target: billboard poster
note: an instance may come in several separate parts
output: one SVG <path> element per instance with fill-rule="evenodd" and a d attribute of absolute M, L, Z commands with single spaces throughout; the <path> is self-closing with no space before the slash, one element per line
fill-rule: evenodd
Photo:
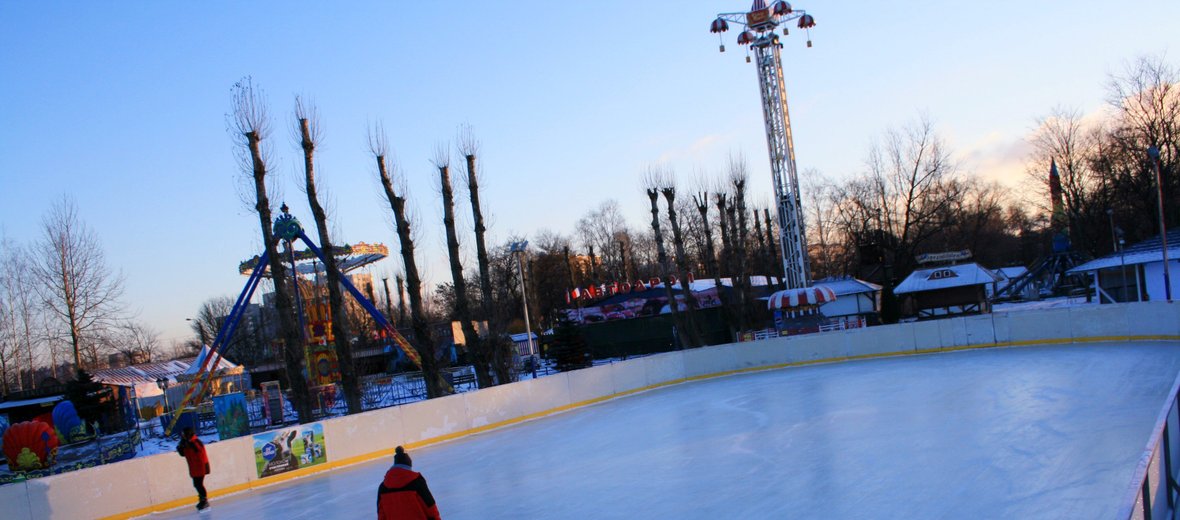
<path fill-rule="evenodd" d="M 256 460 L 257 475 L 261 478 L 315 465 L 326 462 L 326 451 L 322 424 L 317 423 L 309 425 L 303 425 L 271 431 L 255 435 L 253 444 Z"/>
<path fill-rule="evenodd" d="M 230 393 L 213 397 L 213 406 L 216 418 L 216 425 L 220 440 L 225 440 L 246 435 L 250 433 L 246 399 L 243 393 Z"/>

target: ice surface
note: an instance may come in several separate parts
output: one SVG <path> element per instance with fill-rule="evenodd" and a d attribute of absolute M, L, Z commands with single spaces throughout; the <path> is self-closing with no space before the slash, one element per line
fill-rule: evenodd
<path fill-rule="evenodd" d="M 989 349 L 809 366 L 725 377 L 662 388 L 468 438 L 411 451 L 417 470 L 424 472 L 445 519 L 550 518 L 1110 518 L 1128 486 L 1155 419 L 1180 368 L 1180 344 L 1163 342 Z M 376 488 L 391 461 L 379 461 L 214 501 L 210 511 L 183 510 L 160 515 L 164 517 L 310 519 L 375 517 Z"/>

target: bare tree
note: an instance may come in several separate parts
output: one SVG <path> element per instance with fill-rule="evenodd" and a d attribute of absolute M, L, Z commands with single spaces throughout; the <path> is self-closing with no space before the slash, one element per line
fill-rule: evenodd
<path fill-rule="evenodd" d="M 957 174 L 949 154 L 930 121 L 924 118 L 900 130 L 886 131 L 884 142 L 871 148 L 867 162 L 867 173 L 839 187 L 838 218 L 845 233 L 856 243 L 877 229 L 889 237 L 885 246 L 889 251 L 897 274 L 907 274 L 915 264 L 914 258 L 941 229 L 943 220 L 956 192 L 948 182 Z"/>
<path fill-rule="evenodd" d="M 395 190 L 393 180 L 386 162 L 387 144 L 383 129 L 379 126 L 370 132 L 369 141 L 370 151 L 376 160 L 379 178 L 395 219 L 395 224 L 400 243 L 400 247 L 410 304 L 410 319 L 414 337 L 414 346 L 418 351 L 428 396 L 432 398 L 450 394 L 449 387 L 442 377 L 434 341 L 429 326 L 425 305 L 423 300 L 421 281 L 414 254 L 415 246 L 412 233 L 412 223 L 407 212 L 406 204 L 407 200 L 404 179 L 399 176 L 401 196 Z"/>
<path fill-rule="evenodd" d="M 114 336 L 114 350 L 123 355 L 131 364 L 151 362 L 153 358 L 158 357 L 162 349 L 158 331 L 149 325 L 131 320 L 127 320 L 118 324 Z"/>
<path fill-rule="evenodd" d="M 262 329 L 260 324 L 252 323 L 250 317 L 243 315 L 232 336 L 224 338 L 220 353 L 228 358 L 242 364 L 259 362 L 262 356 L 261 348 L 264 341 L 261 337 Z M 208 299 L 201 304 L 194 318 L 189 319 L 190 327 L 201 344 L 210 344 L 225 326 L 233 308 L 234 300 L 227 296 L 219 296 Z M 256 317 L 262 318 L 261 309 Z"/>
<path fill-rule="evenodd" d="M 19 366 L 20 344 L 17 333 L 18 321 L 16 310 L 9 299 L 0 299 L 0 395 L 6 396 L 10 393 L 13 382 L 18 390 L 22 389 L 19 374 Z"/>
<path fill-rule="evenodd" d="M 489 351 L 491 364 L 498 383 L 507 383 L 513 381 L 512 362 L 512 344 L 502 340 L 505 330 L 505 317 L 503 312 L 497 312 L 493 292 L 492 276 L 488 250 L 486 246 L 486 228 L 479 193 L 480 175 L 477 169 L 477 156 L 479 144 L 475 138 L 470 127 L 464 127 L 460 132 L 458 143 L 459 153 L 464 156 L 467 169 L 466 181 L 472 212 L 479 275 L 480 295 L 482 314 L 489 324 L 488 342 L 485 350 Z"/>
<path fill-rule="evenodd" d="M 733 330 L 732 321 L 728 316 L 729 312 L 729 296 L 723 287 L 721 273 L 716 254 L 711 222 L 709 216 L 710 205 L 708 192 L 703 190 L 693 195 L 693 201 L 699 215 L 703 227 L 706 267 L 713 276 L 715 288 L 720 305 L 727 318 L 725 322 L 729 325 L 731 337 L 734 337 L 735 330 Z"/>
<path fill-rule="evenodd" d="M 767 250 L 766 255 L 770 262 L 770 267 L 767 274 L 779 277 L 779 287 L 785 286 L 783 266 L 778 255 L 779 251 L 779 245 L 776 239 L 775 225 L 772 222 L 769 208 L 763 208 L 764 221 L 766 222 L 766 244 Z"/>
<path fill-rule="evenodd" d="M 802 177 L 806 191 L 810 194 L 803 207 L 806 218 L 811 224 L 808 228 L 809 239 L 805 242 L 809 245 L 813 277 L 817 279 L 842 274 L 847 266 L 841 264 L 841 244 L 836 236 L 833 195 L 836 189 L 833 184 L 822 179 L 816 170 L 804 170 Z M 769 219 L 769 212 L 767 211 L 767 226 L 773 227 Z M 771 261 L 778 262 L 772 252 Z M 766 237 L 772 238 L 768 228 Z"/>
<path fill-rule="evenodd" d="M 1114 197 L 1129 210 L 1122 221 L 1134 227 L 1129 234 L 1140 236 L 1159 233 L 1158 219 L 1142 219 L 1141 215 L 1155 215 L 1157 195 L 1154 168 L 1147 164 L 1145 152 L 1151 146 L 1159 151 L 1159 168 L 1163 180 L 1162 193 L 1165 202 L 1180 199 L 1180 68 L 1167 62 L 1162 56 L 1142 56 L 1127 65 L 1122 74 L 1111 78 L 1109 86 L 1109 101 L 1116 110 L 1116 116 L 1108 135 L 1106 148 L 1100 158 L 1104 170 L 1113 176 L 1112 183 L 1118 185 Z M 1180 220 L 1180 204 L 1164 204 L 1164 220 L 1174 227 Z"/>
<path fill-rule="evenodd" d="M 362 412 L 361 391 L 352 350 L 350 328 L 342 291 L 341 276 L 335 254 L 336 249 L 329 232 L 327 212 L 320 203 L 316 185 L 314 156 L 315 148 L 323 137 L 314 105 L 305 105 L 298 96 L 295 102 L 296 136 L 303 153 L 305 190 L 316 225 L 325 267 L 330 310 L 332 318 L 332 330 L 343 390 L 349 414 Z"/>
<path fill-rule="evenodd" d="M 671 184 L 670 176 L 663 168 L 653 166 L 648 169 L 643 178 L 643 184 L 650 203 L 652 219 L 651 226 L 655 238 L 657 251 L 660 276 L 662 280 L 671 315 L 677 330 L 681 335 L 682 342 L 695 347 L 694 337 L 687 327 L 679 310 L 679 305 L 673 292 L 670 278 L 671 272 L 670 262 L 667 255 L 661 228 L 658 201 L 660 191 Z"/>
<path fill-rule="evenodd" d="M 398 302 L 398 320 L 399 326 L 402 326 L 406 320 L 406 303 L 405 280 L 400 274 L 396 276 L 396 282 L 399 299 Z"/>
<path fill-rule="evenodd" d="M 179 359 L 196 356 L 200 352 L 201 348 L 200 344 L 194 340 L 173 340 L 164 352 L 168 359 Z"/>
<path fill-rule="evenodd" d="M 476 374 L 480 387 L 488 387 L 493 385 L 490 369 L 491 361 L 483 340 L 478 334 L 473 323 L 466 283 L 460 257 L 460 250 L 455 221 L 453 188 L 449 172 L 449 154 L 446 147 L 440 147 L 434 158 L 434 165 L 438 168 L 443 206 L 443 219 L 448 250 L 448 255 L 454 291 L 453 314 L 460 324 L 468 351 L 472 354 Z"/>
<path fill-rule="evenodd" d="M 670 183 L 659 189 L 666 201 L 668 219 L 672 230 L 675 259 L 681 290 L 684 295 L 686 306 L 684 317 L 687 339 L 690 346 L 699 346 L 704 345 L 696 319 L 696 311 L 699 306 L 693 292 L 689 279 L 689 272 L 688 261 L 679 219 L 677 214 L 675 197 L 676 193 L 675 184 L 669 179 Z"/>
<path fill-rule="evenodd" d="M 21 374 L 29 374 L 27 383 L 18 378 L 17 384 L 20 389 L 36 387 L 35 371 L 37 366 L 34 350 L 45 339 L 33 333 L 41 327 L 44 317 L 37 299 L 37 284 L 27 252 L 22 248 L 5 237 L 0 243 L 0 297 L 7 308 L 11 318 L 5 341 L 16 343 L 18 352 L 14 359 L 19 367 L 23 367 Z"/>
<path fill-rule="evenodd" d="M 267 153 L 262 142 L 269 136 L 269 119 L 262 92 L 256 90 L 250 77 L 235 83 L 231 114 L 227 116 L 231 134 L 237 145 L 238 158 L 243 175 L 249 177 L 253 181 L 254 209 L 258 213 L 263 242 L 269 261 L 269 269 L 275 291 L 275 303 L 281 335 L 284 342 L 284 359 L 292 403 L 302 424 L 312 420 L 309 390 L 302 373 L 305 359 L 303 335 L 295 315 L 290 282 L 287 278 L 287 269 L 278 253 L 277 240 L 272 231 L 273 220 L 267 192 Z"/>
<path fill-rule="evenodd" d="M 615 276 L 625 271 L 625 255 L 619 253 L 616 243 L 620 241 L 620 236 L 629 236 L 629 231 L 619 203 L 613 199 L 608 199 L 577 221 L 576 228 L 582 243 L 588 250 L 593 249 L 601 252 L 603 264 L 607 272 Z"/>
<path fill-rule="evenodd" d="M 64 197 L 43 217 L 41 238 L 34 246 L 35 262 L 32 271 L 39 282 L 41 298 L 52 319 L 67 333 L 73 350 L 75 369 L 81 370 L 98 364 L 100 335 L 114 323 L 122 309 L 118 301 L 123 292 L 123 278 L 108 268 L 103 251 L 95 235 L 80 219 L 74 201 Z"/>
<path fill-rule="evenodd" d="M 729 166 L 730 182 L 734 190 L 733 195 L 733 210 L 736 215 L 736 219 L 730 217 L 731 236 L 736 264 L 736 275 L 734 279 L 734 286 L 737 290 L 737 304 L 740 309 L 739 327 L 744 330 L 747 324 L 753 320 L 753 301 L 749 276 L 749 257 L 747 247 L 749 240 L 746 200 L 746 186 L 748 179 L 748 170 L 743 156 L 730 157 Z"/>
<path fill-rule="evenodd" d="M 1092 169 L 1095 164 L 1092 159 L 1102 137 L 1097 128 L 1087 127 L 1080 111 L 1057 106 L 1049 115 L 1038 120 L 1036 129 L 1030 138 L 1034 152 L 1029 164 L 1028 175 L 1037 189 L 1027 192 L 1036 196 L 1032 204 L 1051 214 L 1049 172 L 1055 164 L 1061 183 L 1065 214 L 1060 216 L 1066 220 L 1060 224 L 1080 248 L 1091 249 L 1092 239 L 1105 237 L 1106 233 L 1096 234 L 1088 227 L 1086 219 L 1080 217 L 1102 194 L 1102 178 Z"/>

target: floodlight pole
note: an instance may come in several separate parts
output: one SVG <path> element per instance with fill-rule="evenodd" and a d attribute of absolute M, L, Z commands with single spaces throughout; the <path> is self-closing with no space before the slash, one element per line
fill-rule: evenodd
<path fill-rule="evenodd" d="M 1163 265 L 1163 272 L 1166 301 L 1171 302 L 1172 298 L 1171 288 L 1167 238 L 1167 233 L 1164 214 L 1164 197 L 1160 163 L 1160 153 L 1157 147 L 1153 146 L 1147 149 L 1147 154 L 1152 160 L 1156 178 L 1158 203 L 1158 212 L 1161 237 Z"/>
<path fill-rule="evenodd" d="M 510 246 L 511 252 L 516 253 L 518 262 L 518 273 L 519 273 L 525 324 L 526 328 L 526 339 L 530 353 L 533 357 L 533 377 L 536 378 L 536 374 L 537 366 L 540 361 L 538 352 L 533 341 L 527 298 L 527 291 L 525 283 L 523 268 L 523 257 L 527 247 L 528 241 L 513 242 Z"/>

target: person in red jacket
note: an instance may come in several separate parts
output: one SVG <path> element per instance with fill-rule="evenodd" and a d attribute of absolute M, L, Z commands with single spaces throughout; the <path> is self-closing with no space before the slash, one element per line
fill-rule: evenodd
<path fill-rule="evenodd" d="M 423 476 L 412 470 L 412 461 L 401 445 L 395 448 L 394 464 L 387 472 L 378 490 L 377 510 L 379 520 L 442 520 L 434 499 Z"/>
<path fill-rule="evenodd" d="M 206 449 L 191 427 L 183 428 L 181 441 L 177 446 L 177 452 L 186 459 L 190 476 L 194 487 L 198 493 L 199 503 L 195 506 L 199 511 L 208 507 L 206 490 L 203 484 L 204 479 L 211 471 Z"/>

